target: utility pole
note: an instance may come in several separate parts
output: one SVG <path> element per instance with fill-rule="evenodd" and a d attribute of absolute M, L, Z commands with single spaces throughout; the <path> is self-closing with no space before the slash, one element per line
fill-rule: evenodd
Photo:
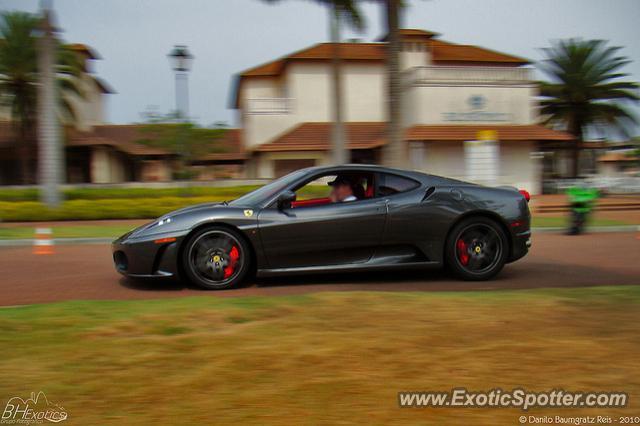
<path fill-rule="evenodd" d="M 190 71 L 194 57 L 185 45 L 175 45 L 173 49 L 168 55 L 172 68 L 175 73 L 175 96 L 177 120 L 180 125 L 178 133 L 180 148 L 180 155 L 183 170 L 186 170 L 188 161 L 187 157 L 188 155 L 186 143 L 185 126 L 189 121 L 188 102 L 188 72 Z"/>
<path fill-rule="evenodd" d="M 60 126 L 57 115 L 56 86 L 56 77 L 54 60 L 57 42 L 55 35 L 56 30 L 52 23 L 52 0 L 44 0 L 41 2 L 42 18 L 38 43 L 38 68 L 39 72 L 37 133 L 38 137 L 38 171 L 40 190 L 40 201 L 50 207 L 57 207 L 61 201 L 60 185 L 63 179 L 62 175 L 64 160 L 64 151 L 61 145 Z"/>

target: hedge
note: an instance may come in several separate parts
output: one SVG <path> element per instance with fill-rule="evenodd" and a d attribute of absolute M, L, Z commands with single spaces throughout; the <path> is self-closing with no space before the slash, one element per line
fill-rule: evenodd
<path fill-rule="evenodd" d="M 153 198 L 158 197 L 198 197 L 203 196 L 226 197 L 225 199 L 229 199 L 236 198 L 240 195 L 258 188 L 260 186 L 247 185 L 243 186 L 223 187 L 189 187 L 167 188 L 81 188 L 67 189 L 63 190 L 63 195 L 65 200 L 87 200 L 110 199 Z M 38 201 L 39 191 L 33 187 L 28 189 L 0 189 L 0 201 Z"/>
<path fill-rule="evenodd" d="M 8 189 L 0 190 L 0 221 L 9 222 L 26 221 L 123 219 L 138 219 L 155 218 L 173 210 L 195 204 L 209 202 L 218 202 L 235 199 L 259 186 L 237 186 L 227 187 L 156 188 L 152 189 L 140 188 L 93 188 L 64 190 L 65 200 L 59 208 L 50 209 L 38 201 L 38 189 Z M 305 197 L 321 197 L 327 195 L 328 190 L 327 186 L 307 186 L 299 195 Z"/>
<path fill-rule="evenodd" d="M 140 219 L 155 218 L 176 209 L 195 204 L 210 202 L 221 202 L 227 197 L 209 197 L 164 197 L 140 199 L 129 199 L 79 200 L 71 200 L 63 202 L 59 208 L 51 209 L 39 202 L 33 201 L 10 202 L 0 201 L 0 220 L 7 222 L 26 221 L 89 220 L 112 219 Z"/>

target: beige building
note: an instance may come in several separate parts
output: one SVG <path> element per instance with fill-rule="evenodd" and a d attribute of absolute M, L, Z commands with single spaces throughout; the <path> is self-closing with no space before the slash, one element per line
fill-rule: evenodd
<path fill-rule="evenodd" d="M 538 124 L 537 88 L 529 62 L 525 59 L 475 46 L 460 45 L 442 40 L 438 34 L 429 31 L 401 29 L 402 42 L 401 63 L 403 74 L 403 125 L 411 161 L 408 168 L 456 178 L 476 180 L 470 173 L 469 160 L 476 146 L 468 142 L 483 139 L 494 139 L 490 166 L 495 172 L 495 184 L 514 185 L 538 194 L 541 190 L 542 168 L 539 151 L 545 149 L 545 144 L 563 144 L 571 138 L 568 134 L 548 129 Z M 244 146 L 247 152 L 246 173 L 248 177 L 273 178 L 299 167 L 328 164 L 330 160 L 331 104 L 331 70 L 332 44 L 322 43 L 239 73 L 234 86 L 234 106 L 239 112 Z M 385 55 L 386 44 L 384 40 L 374 43 L 341 43 L 339 47 L 343 90 L 343 115 L 352 162 L 381 162 L 381 148 L 385 143 L 386 74 Z"/>

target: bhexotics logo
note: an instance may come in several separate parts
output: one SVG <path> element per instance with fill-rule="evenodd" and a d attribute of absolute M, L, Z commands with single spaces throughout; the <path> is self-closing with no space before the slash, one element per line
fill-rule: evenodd
<path fill-rule="evenodd" d="M 32 392 L 30 398 L 24 399 L 17 396 L 10 398 L 7 402 L 0 420 L 0 424 L 37 424 L 46 421 L 57 423 L 66 420 L 68 416 L 66 411 L 62 406 L 50 402 L 42 391 L 41 391 L 36 394 Z"/>

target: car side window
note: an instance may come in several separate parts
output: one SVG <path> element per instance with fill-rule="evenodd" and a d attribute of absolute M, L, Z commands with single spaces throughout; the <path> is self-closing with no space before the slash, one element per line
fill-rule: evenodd
<path fill-rule="evenodd" d="M 409 191 L 418 187 L 420 184 L 416 180 L 393 174 L 385 173 L 381 173 L 379 179 L 378 192 L 379 196 L 387 196 Z"/>
<path fill-rule="evenodd" d="M 292 208 L 301 208 L 336 203 L 331 198 L 332 187 L 328 183 L 338 180 L 343 179 L 351 184 L 351 189 L 355 198 L 351 203 L 374 197 L 374 174 L 370 172 L 356 172 L 346 171 L 344 172 L 327 174 L 316 177 L 299 187 L 294 189 L 296 196 L 296 200 L 291 204 Z"/>
<path fill-rule="evenodd" d="M 299 201 L 324 198 L 328 198 L 330 193 L 331 188 L 327 185 L 337 177 L 334 173 L 330 175 L 325 175 L 315 178 L 294 191 L 296 194 L 296 200 Z"/>

